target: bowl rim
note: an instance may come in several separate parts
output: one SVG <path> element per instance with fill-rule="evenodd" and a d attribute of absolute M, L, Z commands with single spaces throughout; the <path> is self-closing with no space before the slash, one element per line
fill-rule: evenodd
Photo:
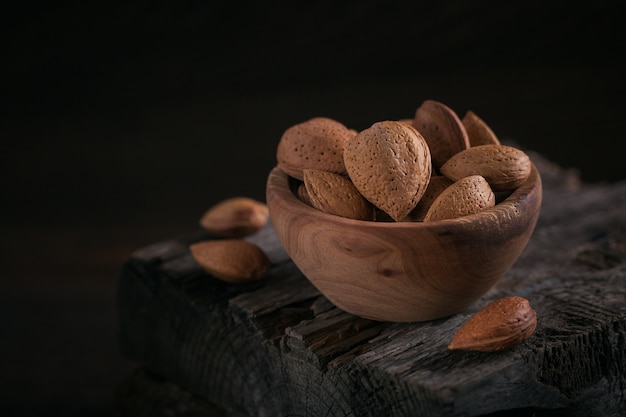
<path fill-rule="evenodd" d="M 288 205 L 290 209 L 295 210 L 306 215 L 344 225 L 353 227 L 396 229 L 404 230 L 438 228 L 443 226 L 450 227 L 457 225 L 469 225 L 486 221 L 492 222 L 494 218 L 501 217 L 508 213 L 517 212 L 522 216 L 525 210 L 519 210 L 515 207 L 526 206 L 534 199 L 538 199 L 536 214 L 538 217 L 542 196 L 542 182 L 540 174 L 535 165 L 531 162 L 531 172 L 525 182 L 512 191 L 512 193 L 494 206 L 476 213 L 455 218 L 436 220 L 427 222 L 421 221 L 374 221 L 353 219 L 332 214 L 321 211 L 305 203 L 296 196 L 292 187 L 292 182 L 299 181 L 290 176 L 277 166 L 272 168 L 267 178 L 266 197 L 269 204 L 275 195 L 283 201 L 283 205 Z M 270 203 L 270 217 L 272 212 Z"/>

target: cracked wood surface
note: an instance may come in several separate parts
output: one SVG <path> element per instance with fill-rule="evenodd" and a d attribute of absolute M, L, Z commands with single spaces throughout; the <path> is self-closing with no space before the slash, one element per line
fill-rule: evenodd
<path fill-rule="evenodd" d="M 534 152 L 528 152 L 542 175 L 544 194 L 541 214 L 531 241 L 516 264 L 480 301 L 463 313 L 443 319 L 419 323 L 386 323 L 355 317 L 336 308 L 307 281 L 285 255 L 270 225 L 250 239 L 265 249 L 275 265 L 264 281 L 241 285 L 226 284 L 205 274 L 190 256 L 188 244 L 211 237 L 203 231 L 159 242 L 136 251 L 123 268 L 118 289 L 119 333 L 124 353 L 144 368 L 190 393 L 241 416 L 474 416 L 531 409 L 534 415 L 617 415 L 626 410 L 626 184 L 582 184 L 575 173 L 561 169 Z M 507 294 L 527 297 L 538 315 L 537 331 L 527 342 L 510 350 L 496 353 L 450 352 L 446 348 L 456 330 L 480 307 Z"/>

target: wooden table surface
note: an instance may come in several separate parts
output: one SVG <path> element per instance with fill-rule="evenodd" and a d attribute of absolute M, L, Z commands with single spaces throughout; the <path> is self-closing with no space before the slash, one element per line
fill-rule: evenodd
<path fill-rule="evenodd" d="M 3 85 L 4 117 L 0 132 L 6 146 L 1 154 L 3 195 L 2 242 L 3 275 L 0 284 L 0 367 L 0 414 L 5 415 L 116 415 L 113 397 L 117 385 L 134 367 L 119 352 L 114 295 L 121 266 L 135 249 L 156 241 L 195 230 L 202 211 L 223 198 L 238 194 L 263 199 L 266 175 L 275 163 L 274 148 L 284 128 L 313 116 L 327 115 L 359 130 L 380 119 L 410 117 L 424 99 L 438 99 L 461 113 L 470 108 L 486 120 L 499 136 L 511 138 L 567 168 L 578 170 L 585 182 L 612 182 L 626 180 L 622 155 L 616 150 L 623 137 L 624 93 L 624 65 L 614 53 L 598 56 L 598 43 L 616 47 L 611 11 L 591 10 L 597 37 L 579 35 L 583 15 L 568 21 L 525 44 L 522 36 L 500 63 L 498 47 L 493 41 L 477 48 L 475 60 L 467 49 L 470 43 L 493 37 L 468 30 L 468 36 L 440 40 L 445 48 L 427 50 L 429 63 L 439 54 L 446 65 L 428 65 L 419 58 L 399 60 L 403 65 L 393 69 L 393 57 L 379 55 L 384 42 L 360 49 L 348 48 L 357 43 L 342 31 L 318 40 L 303 28 L 297 35 L 310 40 L 294 49 L 292 43 L 276 42 L 277 48 L 260 50 L 244 36 L 231 42 L 242 54 L 220 52 L 215 62 L 204 49 L 211 34 L 193 43 L 191 30 L 166 42 L 161 36 L 149 50 L 141 47 L 151 39 L 123 29 L 113 32 L 113 45 L 104 44 L 110 21 L 125 29 L 140 19 L 130 6 L 116 15 L 116 10 L 95 21 L 96 10 L 49 8 L 38 13 L 17 15 L 10 32 L 12 61 Z M 177 22 L 163 33 L 172 33 L 194 22 L 192 13 L 179 12 L 160 22 Z M 386 63 L 356 70 L 353 61 L 384 59 Z M 374 5 L 359 15 L 368 22 L 375 21 L 378 10 Z M 77 26 L 72 11 L 99 23 L 89 30 L 89 19 Z M 411 42 L 406 41 L 392 50 L 394 54 L 404 53 Z M 149 14 L 155 27 L 166 12 Z M 326 58 L 302 58 L 301 51 Z M 396 36 L 417 37 L 407 29 Z M 566 42 L 570 33 L 580 49 Z M 85 52 L 92 44 L 101 54 Z M 292 59 L 287 71 L 282 56 Z M 529 16 L 526 8 L 516 23 Z M 202 62 L 189 57 L 202 54 Z M 464 58 L 453 66 L 454 56 Z M 339 46 L 328 52 L 328 43 Z M 338 17 L 330 27 L 339 28 Z"/>

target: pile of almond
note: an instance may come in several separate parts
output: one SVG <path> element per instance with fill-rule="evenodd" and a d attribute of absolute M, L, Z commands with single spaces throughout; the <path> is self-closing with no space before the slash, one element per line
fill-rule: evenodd
<path fill-rule="evenodd" d="M 300 199 L 315 208 L 324 212 L 349 218 L 372 221 L 432 221 L 459 217 L 475 213 L 494 206 L 527 179 L 531 171 L 531 162 L 527 154 L 515 147 L 503 145 L 487 124 L 472 111 L 468 111 L 462 119 L 449 107 L 437 101 L 427 99 L 417 108 L 414 118 L 396 121 L 389 120 L 377 122 L 367 129 L 358 132 L 331 118 L 317 117 L 295 125 L 286 130 L 279 141 L 276 154 L 278 167 L 291 177 L 300 181 L 297 194 Z"/>
<path fill-rule="evenodd" d="M 501 143 L 490 127 L 471 110 L 461 119 L 447 105 L 428 99 L 418 107 L 413 119 L 377 122 L 367 129 L 357 132 L 330 118 L 317 117 L 290 127 L 283 133 L 277 148 L 277 166 L 297 181 L 297 196 L 305 203 L 324 212 L 348 218 L 370 221 L 432 221 L 455 218 L 479 212 L 495 205 L 529 178 L 532 165 L 528 156 L 521 150 Z M 267 204 L 245 197 L 234 197 L 215 204 L 200 218 L 200 225 L 216 238 L 191 244 L 189 250 L 199 266 L 216 278 L 231 283 L 244 283 L 265 278 L 272 264 L 261 248 L 243 238 L 257 232 L 267 224 L 269 216 Z M 512 348 L 531 337 L 537 325 L 536 313 L 525 298 L 510 295 L 491 303 L 471 317 L 455 334 L 447 349 L 489 352 Z"/>

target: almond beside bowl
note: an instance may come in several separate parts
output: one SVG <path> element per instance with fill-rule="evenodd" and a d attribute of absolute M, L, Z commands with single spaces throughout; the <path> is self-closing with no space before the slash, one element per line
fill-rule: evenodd
<path fill-rule="evenodd" d="M 296 265 L 313 285 L 336 306 L 349 313 L 373 320 L 399 322 L 425 321 L 448 316 L 468 308 L 490 289 L 514 264 L 526 246 L 535 227 L 539 215 L 542 196 L 541 179 L 536 167 L 532 166 L 531 174 L 526 181 L 496 206 L 477 213 L 458 218 L 425 222 L 379 222 L 350 219 L 322 212 L 302 202 L 295 194 L 296 181 L 276 166 L 270 173 L 267 182 L 266 197 L 272 223 L 286 251 Z"/>

